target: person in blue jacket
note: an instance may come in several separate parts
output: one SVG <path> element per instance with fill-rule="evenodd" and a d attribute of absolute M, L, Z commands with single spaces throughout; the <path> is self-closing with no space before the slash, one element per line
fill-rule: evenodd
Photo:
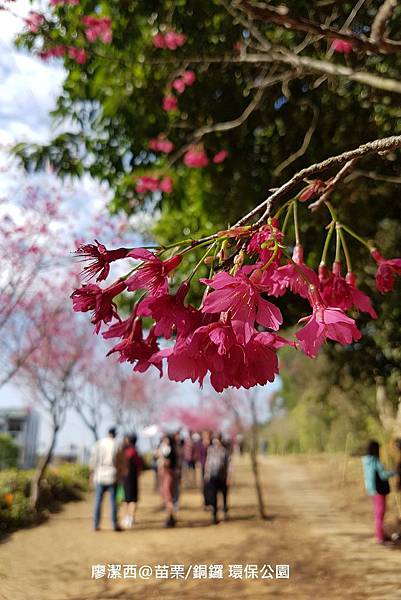
<path fill-rule="evenodd" d="M 390 489 L 388 481 L 390 477 L 396 475 L 396 471 L 390 470 L 386 470 L 380 460 L 380 447 L 378 442 L 374 440 L 370 440 L 367 448 L 367 452 L 362 459 L 366 492 L 372 497 L 375 527 L 375 535 L 377 542 L 383 544 L 386 540 L 383 525 L 386 508 L 386 496 L 390 493 Z"/>

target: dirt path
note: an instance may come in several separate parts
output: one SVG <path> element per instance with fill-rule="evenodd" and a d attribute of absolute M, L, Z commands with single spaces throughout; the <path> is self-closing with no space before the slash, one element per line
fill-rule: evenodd
<path fill-rule="evenodd" d="M 5 600 L 128 600 L 140 598 L 174 599 L 178 596 L 190 600 L 202 600 L 210 598 L 256 599 L 269 597 L 300 600 L 363 600 L 401 600 L 401 551 L 376 546 L 371 538 L 370 507 L 359 491 L 354 480 L 346 489 L 352 491 L 353 497 L 346 497 L 337 484 L 339 474 L 338 465 L 332 465 L 328 458 L 312 459 L 288 457 L 270 457 L 263 460 L 262 467 L 267 505 L 270 519 L 262 523 L 256 516 L 254 491 L 247 462 L 237 460 L 235 482 L 231 496 L 231 520 L 215 526 L 209 525 L 209 515 L 202 510 L 199 491 L 183 490 L 179 526 L 173 530 L 163 530 L 158 496 L 152 492 L 151 473 L 145 473 L 142 483 L 142 496 L 137 527 L 132 531 L 117 534 L 109 530 L 108 505 L 104 511 L 104 530 L 98 533 L 91 531 L 91 500 L 69 505 L 40 527 L 15 533 L 0 545 L 0 599 Z M 193 579 L 193 570 L 187 580 L 155 579 L 155 574 L 149 579 L 91 579 L 92 564 L 173 565 L 224 564 L 224 579 Z M 247 565 L 290 564 L 290 579 L 234 579 L 228 576 L 229 565 Z"/>

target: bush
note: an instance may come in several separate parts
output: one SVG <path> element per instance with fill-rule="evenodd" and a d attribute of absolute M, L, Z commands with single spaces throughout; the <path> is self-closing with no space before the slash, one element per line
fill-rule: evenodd
<path fill-rule="evenodd" d="M 57 467 L 49 467 L 42 482 L 39 503 L 38 512 L 33 511 L 29 503 L 30 485 L 34 470 L 26 471 L 9 470 L 0 472 L 0 533 L 4 533 L 30 525 L 44 518 L 47 512 L 54 512 L 59 510 L 61 503 L 74 500 L 80 500 L 88 489 L 89 471 L 86 466 L 73 464 L 67 464 Z"/>
<path fill-rule="evenodd" d="M 7 434 L 2 433 L 0 436 L 0 469 L 7 469 L 16 468 L 18 463 L 19 452 L 19 448 L 12 438 Z"/>

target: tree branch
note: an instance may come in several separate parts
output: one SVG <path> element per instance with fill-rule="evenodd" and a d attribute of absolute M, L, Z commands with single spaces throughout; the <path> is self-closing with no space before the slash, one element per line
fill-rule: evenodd
<path fill-rule="evenodd" d="M 244 224 L 264 209 L 265 211 L 260 219 L 255 225 L 256 227 L 268 215 L 273 202 L 280 199 L 295 188 L 306 179 L 314 176 L 334 167 L 341 167 L 347 162 L 373 154 L 383 154 L 401 148 L 401 135 L 376 140 L 362 145 L 355 149 L 327 159 L 303 169 L 297 173 L 288 181 L 280 187 L 273 191 L 271 195 L 236 223 L 234 227 L 240 226 Z"/>
<path fill-rule="evenodd" d="M 311 122 L 309 127 L 305 134 L 301 147 L 284 161 L 274 170 L 273 175 L 277 176 L 286 168 L 305 153 L 311 141 L 312 137 L 317 125 L 319 114 L 319 110 L 314 106 L 312 106 L 313 114 Z"/>
<path fill-rule="evenodd" d="M 398 4 L 398 0 L 385 0 L 380 7 L 372 24 L 370 40 L 376 44 L 381 44 L 383 41 L 385 32 L 388 22 L 391 18 Z"/>
<path fill-rule="evenodd" d="M 381 37 L 377 40 L 373 41 L 361 36 L 348 32 L 341 31 L 329 26 L 311 21 L 302 17 L 293 17 L 288 14 L 288 8 L 283 6 L 276 7 L 268 4 L 252 4 L 247 0 L 238 0 L 237 6 L 248 14 L 263 21 L 270 22 L 291 30 L 317 35 L 329 39 L 337 39 L 351 43 L 354 48 L 375 53 L 396 53 L 401 51 L 401 43 Z"/>
<path fill-rule="evenodd" d="M 308 208 L 313 211 L 314 211 L 323 203 L 327 201 L 330 197 L 335 188 L 340 181 L 344 180 L 347 175 L 352 171 L 359 160 L 359 158 L 357 157 L 352 159 L 346 163 L 332 180 L 327 185 L 325 190 L 319 198 L 314 202 L 310 204 Z"/>

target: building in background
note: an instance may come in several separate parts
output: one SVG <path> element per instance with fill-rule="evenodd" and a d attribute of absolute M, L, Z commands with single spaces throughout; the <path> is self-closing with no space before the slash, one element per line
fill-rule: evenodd
<path fill-rule="evenodd" d="M 39 424 L 39 414 L 31 408 L 0 408 L 0 433 L 8 434 L 20 448 L 19 465 L 20 469 L 27 469 L 32 468 L 36 465 Z"/>

